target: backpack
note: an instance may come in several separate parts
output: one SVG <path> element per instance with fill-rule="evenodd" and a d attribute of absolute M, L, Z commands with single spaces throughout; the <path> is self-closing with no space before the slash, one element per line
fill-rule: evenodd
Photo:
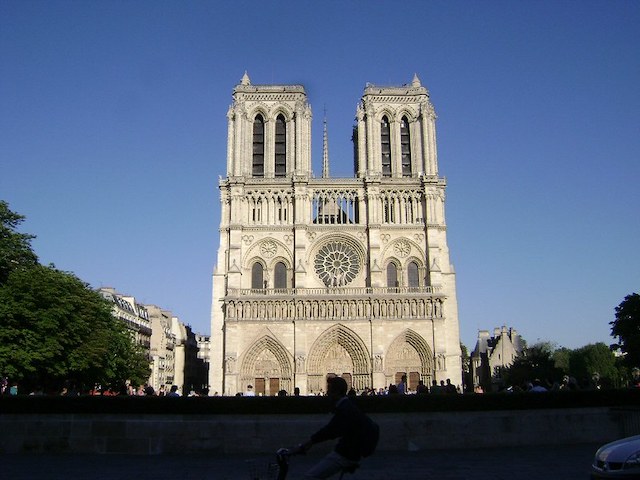
<path fill-rule="evenodd" d="M 364 418 L 363 435 L 363 440 L 361 448 L 361 453 L 362 457 L 367 457 L 371 455 L 375 452 L 379 439 L 379 428 L 378 424 L 368 417 L 366 415 Z"/>

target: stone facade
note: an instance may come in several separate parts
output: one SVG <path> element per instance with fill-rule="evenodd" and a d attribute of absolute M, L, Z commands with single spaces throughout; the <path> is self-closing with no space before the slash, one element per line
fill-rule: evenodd
<path fill-rule="evenodd" d="M 137 302 L 133 296 L 123 295 L 116 292 L 115 289 L 108 287 L 102 287 L 97 290 L 102 297 L 112 302 L 113 306 L 112 310 L 113 316 L 122 321 L 129 331 L 137 344 L 147 351 L 150 349 L 152 330 L 148 310 L 145 306 Z"/>
<path fill-rule="evenodd" d="M 499 328 L 495 328 L 493 336 L 486 330 L 479 331 L 478 338 L 475 348 L 471 355 L 472 378 L 474 387 L 480 386 L 487 391 L 499 391 L 503 386 L 501 375 L 501 369 L 512 365 L 514 360 L 523 351 L 524 342 L 515 329 L 503 326 Z"/>
<path fill-rule="evenodd" d="M 168 392 L 170 384 L 180 385 L 176 380 L 176 336 L 173 330 L 173 324 L 174 318 L 171 312 L 154 305 L 147 306 L 151 320 L 153 333 L 151 339 L 151 375 L 149 383 L 157 392 L 163 385 Z"/>
<path fill-rule="evenodd" d="M 253 85 L 246 74 L 233 91 L 233 102 L 228 112 L 227 175 L 219 183 L 221 198 L 220 244 L 213 278 L 210 389 L 230 396 L 252 384 L 258 393 L 273 395 L 281 389 L 291 392 L 297 386 L 303 395 L 322 391 L 328 374 L 342 375 L 356 389 L 385 387 L 406 373 L 411 389 L 420 381 L 451 379 L 456 385 L 462 382 L 455 274 L 449 258 L 444 210 L 446 181 L 438 175 L 434 110 L 427 92 L 416 75 L 411 84 L 398 87 L 367 86 L 357 109 L 354 131 L 354 178 L 330 178 L 326 138 L 321 178 L 314 177 L 311 167 L 311 110 L 303 85 Z"/>

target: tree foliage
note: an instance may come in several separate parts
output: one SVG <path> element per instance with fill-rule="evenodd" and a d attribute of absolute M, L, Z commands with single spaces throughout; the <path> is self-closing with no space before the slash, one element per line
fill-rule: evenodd
<path fill-rule="evenodd" d="M 502 374 L 506 384 L 522 387 L 525 383 L 533 381 L 537 379 L 544 383 L 551 383 L 562 376 L 562 370 L 556 366 L 556 363 L 552 356 L 555 349 L 554 345 L 549 342 L 539 342 L 531 346 L 526 347 L 523 351 L 514 361 L 512 365 L 504 369 Z"/>
<path fill-rule="evenodd" d="M 594 344 L 590 344 L 572 351 L 569 360 L 569 370 L 572 376 L 576 377 L 582 386 L 586 385 L 591 381 L 607 387 L 614 386 L 620 386 L 620 373 L 616 365 L 616 360 L 615 356 L 609 347 L 600 341 L 599 343 Z"/>
<path fill-rule="evenodd" d="M 551 356 L 554 362 L 555 367 L 557 368 L 565 374 L 570 374 L 570 358 L 572 350 L 565 347 L 561 347 L 554 350 Z"/>
<path fill-rule="evenodd" d="M 640 295 L 636 293 L 632 293 L 626 297 L 615 309 L 615 320 L 609 323 L 611 326 L 611 336 L 617 339 L 618 344 L 611 346 L 620 350 L 625 356 L 624 362 L 629 368 L 640 367 Z"/>
<path fill-rule="evenodd" d="M 31 251 L 30 241 L 34 236 L 16 233 L 15 228 L 24 218 L 10 211 L 6 203 L 0 200 L 0 373 L 28 388 L 58 389 L 66 380 L 92 387 L 93 383 L 118 384 L 130 379 L 137 383 L 143 383 L 149 376 L 149 359 L 136 344 L 123 323 L 112 315 L 112 305 L 73 274 L 38 264 L 36 255 Z"/>
<path fill-rule="evenodd" d="M 95 382 L 106 384 L 122 383 L 133 375 L 148 374 L 148 362 L 143 354 L 136 348 L 124 325 L 112 315 L 110 303 L 72 274 L 39 265 L 31 268 L 14 270 L 0 289 L 0 318 L 4 319 L 0 331 L 0 372 L 31 387 L 57 388 L 66 380 L 72 380 L 81 384 L 91 385 Z"/>
<path fill-rule="evenodd" d="M 0 285 L 5 282 L 10 272 L 19 267 L 32 266 L 36 265 L 38 261 L 37 257 L 31 247 L 31 240 L 36 237 L 32 235 L 17 232 L 17 228 L 24 220 L 25 217 L 11 211 L 6 201 L 0 200 Z"/>

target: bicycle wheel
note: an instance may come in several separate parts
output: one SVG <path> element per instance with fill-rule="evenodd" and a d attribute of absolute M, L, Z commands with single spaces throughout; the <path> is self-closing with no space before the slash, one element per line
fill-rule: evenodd
<path fill-rule="evenodd" d="M 279 468 L 274 459 L 268 459 L 256 459 L 246 460 L 248 471 L 248 480 L 277 480 Z"/>

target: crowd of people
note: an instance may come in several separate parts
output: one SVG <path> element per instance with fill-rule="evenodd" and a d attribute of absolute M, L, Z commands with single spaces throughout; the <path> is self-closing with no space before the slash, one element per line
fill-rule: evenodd
<path fill-rule="evenodd" d="M 162 385 L 156 390 L 150 384 L 145 384 L 136 386 L 128 382 L 118 386 L 105 386 L 96 384 L 88 388 L 79 387 L 73 382 L 65 382 L 61 388 L 46 388 L 38 386 L 34 388 L 26 390 L 22 389 L 17 382 L 10 382 L 7 377 L 3 377 L 0 381 L 0 395 L 33 395 L 37 396 L 44 395 L 77 396 L 83 395 L 96 396 L 142 396 L 175 397 L 186 396 L 190 397 L 203 396 L 207 396 L 207 392 L 198 391 L 192 388 L 187 394 L 181 393 L 178 385 Z"/>

